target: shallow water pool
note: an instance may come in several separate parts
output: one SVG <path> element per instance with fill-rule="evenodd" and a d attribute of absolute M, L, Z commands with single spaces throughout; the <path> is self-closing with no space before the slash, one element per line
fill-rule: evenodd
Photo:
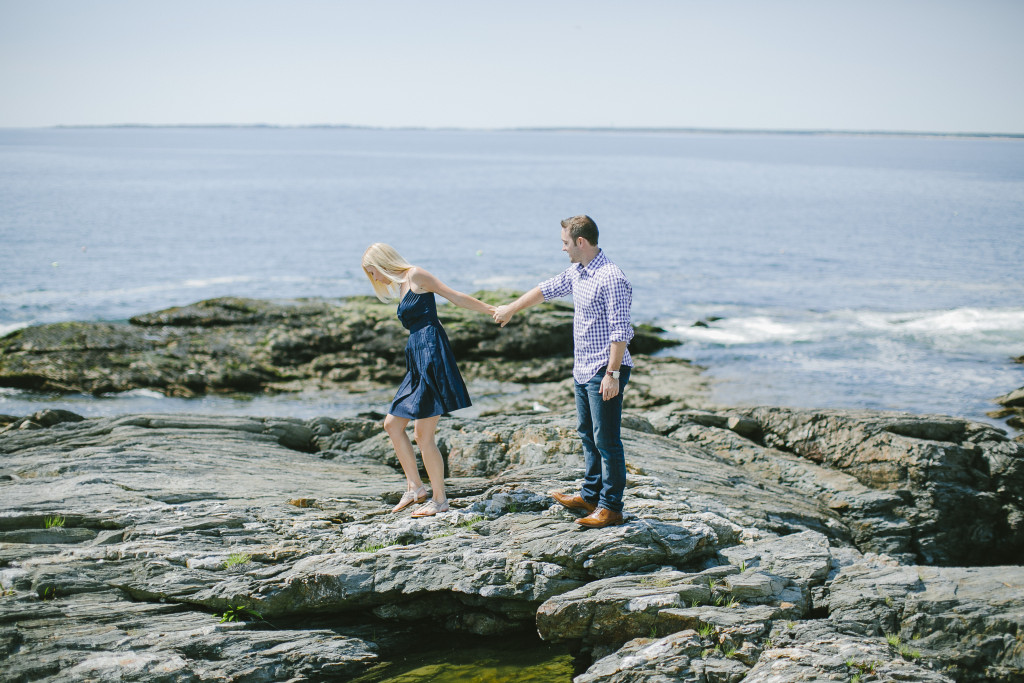
<path fill-rule="evenodd" d="M 436 649 L 396 656 L 376 666 L 364 675 L 354 679 L 355 683 L 570 683 L 574 675 L 581 672 L 574 669 L 574 659 L 563 646 L 546 644 L 536 640 L 515 639 L 502 648 L 497 644 L 459 646 L 462 636 L 452 634 L 447 645 Z"/>

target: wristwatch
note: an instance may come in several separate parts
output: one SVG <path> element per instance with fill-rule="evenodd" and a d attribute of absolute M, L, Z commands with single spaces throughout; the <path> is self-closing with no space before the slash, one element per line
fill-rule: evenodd
<path fill-rule="evenodd" d="M 606 374 L 611 376 L 614 379 L 618 380 L 620 376 L 620 371 L 618 370 L 607 370 Z"/>

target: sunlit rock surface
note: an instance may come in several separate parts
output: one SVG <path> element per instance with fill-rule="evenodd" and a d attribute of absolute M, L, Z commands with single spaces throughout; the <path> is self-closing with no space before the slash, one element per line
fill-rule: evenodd
<path fill-rule="evenodd" d="M 1019 476 L 1024 447 L 991 427 L 942 417 L 762 409 L 710 412 L 668 404 L 629 413 L 623 423 L 627 457 L 626 524 L 602 530 L 584 530 L 547 494 L 578 487 L 582 458 L 571 412 L 442 419 L 438 439 L 450 467 L 451 511 L 425 520 L 389 512 L 404 486 L 390 449 L 374 420 L 141 415 L 92 419 L 52 410 L 13 422 L 0 436 L 0 650 L 9 679 L 90 680 L 119 675 L 126 680 L 312 680 L 351 677 L 380 660 L 383 634 L 415 626 L 488 636 L 536 630 L 578 652 L 587 669 L 577 680 L 817 680 L 862 674 L 918 681 L 1013 681 L 1021 675 L 1024 573 L 1006 558 L 1020 555 Z M 979 523 L 958 521 L 955 508 L 972 496 L 982 502 L 968 509 L 988 515 L 988 533 L 967 533 Z"/>

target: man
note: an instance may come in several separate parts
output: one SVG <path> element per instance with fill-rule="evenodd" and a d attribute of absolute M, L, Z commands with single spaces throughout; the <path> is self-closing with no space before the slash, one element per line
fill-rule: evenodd
<path fill-rule="evenodd" d="M 622 523 L 623 496 L 626 480 L 625 458 L 620 433 L 621 423 L 622 393 L 628 381 L 632 363 L 627 346 L 633 335 L 630 315 L 632 288 L 622 271 L 608 259 L 598 246 L 598 228 L 590 216 L 580 215 L 561 221 L 563 249 L 573 265 L 559 275 L 543 282 L 510 304 L 497 307 L 493 319 L 504 327 L 515 313 L 542 302 L 572 294 L 574 303 L 574 380 L 579 433 L 585 454 L 585 478 L 580 492 L 573 495 L 552 492 L 554 499 L 568 508 L 584 510 L 590 514 L 576 521 L 584 527 L 599 528 Z"/>

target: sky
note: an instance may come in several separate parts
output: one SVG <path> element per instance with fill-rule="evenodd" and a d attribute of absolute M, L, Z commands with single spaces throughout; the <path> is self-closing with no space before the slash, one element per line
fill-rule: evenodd
<path fill-rule="evenodd" d="M 279 0 L 0 0 L 0 127 L 130 124 L 245 124 L 495 128 L 536 127 L 635 127 L 758 130 L 825 130 L 1024 134 L 1024 0 L 619 0 L 516 0 Z"/>

